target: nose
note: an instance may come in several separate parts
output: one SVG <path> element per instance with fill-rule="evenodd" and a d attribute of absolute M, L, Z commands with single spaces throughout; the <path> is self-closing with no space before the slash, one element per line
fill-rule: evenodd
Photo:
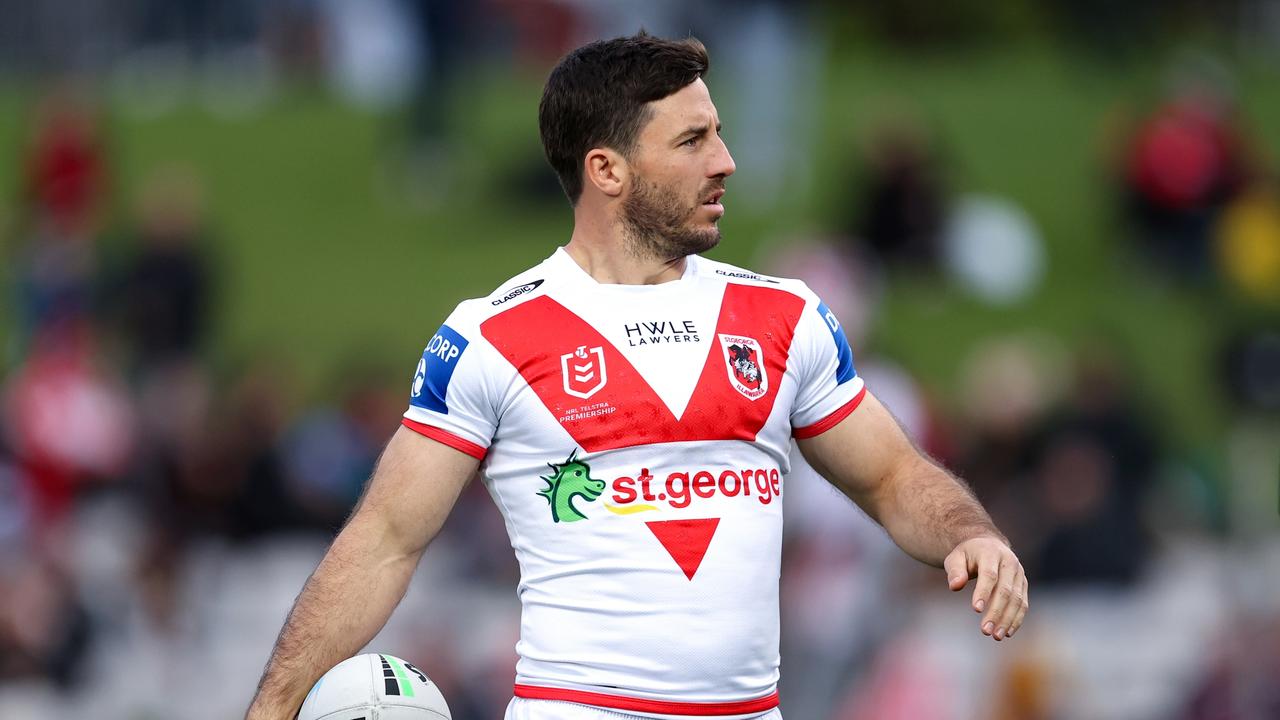
<path fill-rule="evenodd" d="M 726 145 L 721 137 L 717 133 L 715 140 L 717 145 L 710 170 L 709 175 L 713 177 L 727 177 L 736 171 L 736 165 Z"/>

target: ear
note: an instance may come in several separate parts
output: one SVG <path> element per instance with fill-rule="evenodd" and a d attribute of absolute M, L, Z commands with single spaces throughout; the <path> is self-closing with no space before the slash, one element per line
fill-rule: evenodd
<path fill-rule="evenodd" d="M 610 198 L 620 196 L 630 175 L 629 165 L 620 153 L 608 148 L 592 148 L 586 155 L 584 163 L 584 186 L 591 185 Z"/>

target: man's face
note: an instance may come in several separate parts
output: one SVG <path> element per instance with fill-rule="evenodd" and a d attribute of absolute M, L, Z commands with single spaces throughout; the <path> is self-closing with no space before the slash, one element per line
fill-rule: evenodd
<path fill-rule="evenodd" d="M 642 129 L 631 158 L 632 178 L 622 202 L 622 217 L 632 249 L 637 255 L 673 260 L 714 248 L 721 238 L 717 223 L 725 211 L 719 201 L 724 192 L 724 179 L 735 171 L 734 162 L 719 134 L 720 122 L 706 85 L 699 79 L 672 95 L 650 104 L 653 116 Z"/>

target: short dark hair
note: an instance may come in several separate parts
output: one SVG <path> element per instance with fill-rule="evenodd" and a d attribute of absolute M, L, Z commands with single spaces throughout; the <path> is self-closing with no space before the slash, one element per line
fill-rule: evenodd
<path fill-rule="evenodd" d="M 657 38 L 641 30 L 637 35 L 590 43 L 573 51 L 560 60 L 549 76 L 539 105 L 539 125 L 544 151 L 571 203 L 576 205 L 583 189 L 583 162 L 586 152 L 594 147 L 608 147 L 626 156 L 633 150 L 641 128 L 651 119 L 652 112 L 647 103 L 668 97 L 706 74 L 710 66 L 706 46 L 694 37 L 673 41 Z"/>

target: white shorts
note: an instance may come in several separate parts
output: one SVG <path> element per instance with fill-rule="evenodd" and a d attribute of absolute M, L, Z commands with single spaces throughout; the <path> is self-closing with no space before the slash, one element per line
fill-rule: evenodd
<path fill-rule="evenodd" d="M 626 713 L 621 711 L 557 700 L 538 700 L 522 698 L 513 698 L 505 713 L 505 720 L 649 720 L 653 718 L 674 718 L 686 716 L 670 716 Z M 778 707 L 760 714 L 747 715 L 722 716 L 717 720 L 783 720 Z M 716 720 L 714 717 L 706 720 Z"/>

